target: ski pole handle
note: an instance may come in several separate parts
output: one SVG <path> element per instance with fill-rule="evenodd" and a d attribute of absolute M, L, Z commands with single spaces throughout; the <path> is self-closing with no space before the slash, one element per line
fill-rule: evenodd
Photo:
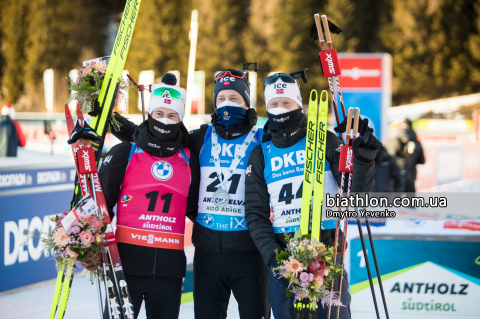
<path fill-rule="evenodd" d="M 353 137 L 357 137 L 356 136 L 358 133 L 359 118 L 360 112 L 360 108 L 356 107 L 355 110 L 355 114 L 353 128 Z"/>
<path fill-rule="evenodd" d="M 348 112 L 346 128 L 346 136 L 350 136 L 351 132 L 352 124 L 353 111 L 355 110 L 353 108 L 349 108 Z M 358 125 L 357 126 L 358 128 Z"/>
<path fill-rule="evenodd" d="M 331 36 L 328 24 L 328 20 L 326 15 L 322 15 L 321 17 L 323 26 L 324 27 L 325 35 L 327 43 L 332 43 Z"/>
<path fill-rule="evenodd" d="M 318 13 L 314 15 L 315 22 L 317 29 L 319 41 L 321 43 L 325 42 L 324 41 L 323 33 L 322 28 L 320 17 L 320 16 Z"/>

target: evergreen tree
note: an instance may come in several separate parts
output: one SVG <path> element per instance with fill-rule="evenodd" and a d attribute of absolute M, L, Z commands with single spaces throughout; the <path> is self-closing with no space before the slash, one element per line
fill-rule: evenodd
<path fill-rule="evenodd" d="M 164 0 L 143 0 L 141 6 L 137 20 L 131 46 L 125 68 L 129 71 L 131 75 L 134 79 L 138 79 L 139 72 L 143 70 L 154 70 L 156 79 L 160 77 L 166 72 L 170 70 L 179 70 L 181 75 L 181 86 L 186 88 L 190 44 L 189 35 L 191 16 L 191 0 L 172 1 Z M 137 106 L 131 106 L 128 110 L 138 112 Z M 131 104 L 136 105 L 137 99 L 131 97 Z"/>

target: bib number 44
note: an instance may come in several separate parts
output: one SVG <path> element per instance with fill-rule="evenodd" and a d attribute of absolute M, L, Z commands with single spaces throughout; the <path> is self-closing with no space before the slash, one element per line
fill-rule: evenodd
<path fill-rule="evenodd" d="M 303 186 L 303 181 L 294 195 L 293 192 L 293 187 L 292 183 L 284 184 L 281 188 L 279 195 L 278 203 L 279 202 L 285 202 L 285 204 L 291 204 L 293 199 L 297 199 L 302 198 Z"/>

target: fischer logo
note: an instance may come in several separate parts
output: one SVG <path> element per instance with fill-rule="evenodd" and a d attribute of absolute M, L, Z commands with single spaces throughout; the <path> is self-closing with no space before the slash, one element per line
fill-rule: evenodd
<path fill-rule="evenodd" d="M 154 129 L 158 131 L 163 134 L 170 134 L 171 131 L 169 130 L 165 130 L 161 128 L 159 128 L 155 126 L 154 125 Z"/>
<path fill-rule="evenodd" d="M 334 74 L 335 72 L 335 70 L 332 57 L 332 53 L 326 53 L 326 60 L 328 64 L 329 70 L 330 73 Z"/>
<path fill-rule="evenodd" d="M 84 163 L 85 169 L 89 171 L 91 170 L 89 157 L 88 152 L 87 150 L 82 150 L 83 152 L 82 158 L 84 159 Z"/>
<path fill-rule="evenodd" d="M 350 148 L 348 148 L 347 151 L 346 165 L 346 169 L 351 170 L 351 167 L 353 163 L 352 164 L 353 156 L 353 150 Z"/>
<path fill-rule="evenodd" d="M 355 67 L 351 69 L 343 69 L 342 72 L 342 77 L 349 77 L 353 79 L 354 80 L 358 80 L 359 78 L 366 77 L 380 77 L 381 75 L 381 70 L 377 69 L 360 69 L 357 67 Z"/>

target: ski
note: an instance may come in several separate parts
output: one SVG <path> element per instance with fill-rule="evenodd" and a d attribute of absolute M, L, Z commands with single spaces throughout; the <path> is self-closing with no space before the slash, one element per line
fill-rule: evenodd
<path fill-rule="evenodd" d="M 327 122 L 328 108 L 328 94 L 326 90 L 323 90 L 321 94 L 317 113 L 318 117 L 317 134 L 315 147 L 316 151 L 315 162 L 315 174 L 314 191 L 312 217 L 312 237 L 317 238 L 320 242 L 323 197 L 324 189 L 324 184 L 326 153 Z"/>
<path fill-rule="evenodd" d="M 114 106 L 116 96 L 130 46 L 141 2 L 141 0 L 127 0 L 111 54 L 107 69 L 98 100 L 101 110 L 101 114 L 92 118 L 91 125 L 98 135 L 102 137 L 101 141 L 92 143 L 95 150 L 97 152 L 96 157 L 97 163 L 100 157 L 108 125 L 107 121 Z"/>
<path fill-rule="evenodd" d="M 60 303 L 58 310 L 58 319 L 62 319 L 64 317 L 66 308 L 68 301 L 71 288 L 73 281 L 73 277 L 74 261 L 73 259 L 69 259 L 67 263 L 67 265 L 63 287 L 61 296 Z"/>
<path fill-rule="evenodd" d="M 58 266 L 58 272 L 55 286 L 54 295 L 51 308 L 49 319 L 54 319 L 57 312 L 63 285 L 65 277 L 65 264 L 59 261 Z"/>
<path fill-rule="evenodd" d="M 318 94 L 316 90 L 311 90 L 310 96 L 308 114 L 308 120 L 306 138 L 305 158 L 304 167 L 304 175 L 302 191 L 302 201 L 300 231 L 303 236 L 309 234 L 310 222 L 310 215 L 312 198 L 314 175 L 315 147 L 317 118 L 318 98 Z"/>
<path fill-rule="evenodd" d="M 133 307 L 123 271 L 118 250 L 116 243 L 116 238 L 113 231 L 97 169 L 95 164 L 89 166 L 92 168 L 86 172 L 90 174 L 91 186 L 89 184 L 87 175 L 79 165 L 78 157 L 78 153 L 82 151 L 82 157 L 86 158 L 89 163 L 95 163 L 95 156 L 92 148 L 76 142 L 72 144 L 72 150 L 74 153 L 74 157 L 76 164 L 78 178 L 83 196 L 91 195 L 97 204 L 99 211 L 107 221 L 107 230 L 105 234 L 106 240 L 106 250 L 104 254 L 104 272 L 107 279 L 107 286 L 110 303 L 110 309 L 112 318 L 116 318 L 115 314 L 120 313 L 120 318 L 133 318 Z M 68 129 L 70 134 L 73 130 L 73 120 L 68 105 L 65 105 L 65 111 Z M 83 115 L 77 107 L 77 115 L 79 123 L 84 123 Z"/>

